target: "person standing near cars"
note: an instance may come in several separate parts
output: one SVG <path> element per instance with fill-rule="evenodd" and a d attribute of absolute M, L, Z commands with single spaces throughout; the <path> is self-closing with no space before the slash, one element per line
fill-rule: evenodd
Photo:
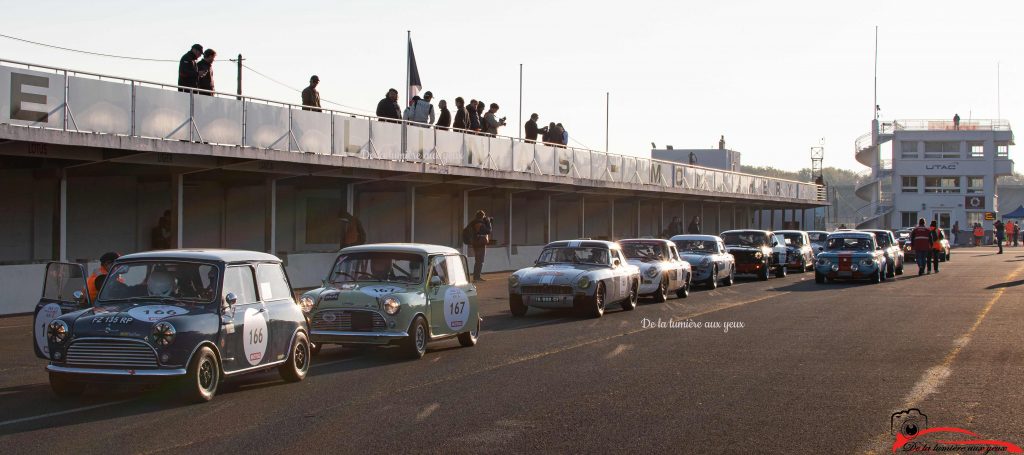
<path fill-rule="evenodd" d="M 911 232 L 910 237 L 915 256 L 916 262 L 919 268 L 918 275 L 923 275 L 934 243 L 933 232 L 926 227 L 924 218 L 920 218 L 917 226 Z"/>
<path fill-rule="evenodd" d="M 483 265 L 485 258 L 486 247 L 490 242 L 490 236 L 492 232 L 493 221 L 493 217 L 487 217 L 483 210 L 478 210 L 474 218 L 467 227 L 472 234 L 472 244 L 474 259 L 474 265 L 473 278 L 474 282 L 479 281 L 485 281 L 481 276 Z"/>
<path fill-rule="evenodd" d="M 679 216 L 674 216 L 669 224 L 661 236 L 663 238 L 668 239 L 675 235 L 682 233 L 683 227 Z"/>
<path fill-rule="evenodd" d="M 975 242 L 974 241 L 975 246 L 980 246 L 984 235 L 984 230 L 980 223 L 976 223 L 973 230 L 973 234 Z"/>
<path fill-rule="evenodd" d="M 932 250 L 930 254 L 930 261 L 928 268 L 929 274 L 933 268 L 935 273 L 939 273 L 939 257 L 945 253 L 940 242 L 944 239 L 944 235 L 941 230 L 937 226 L 937 221 L 932 220 L 929 229 L 933 237 L 932 246 Z"/>
<path fill-rule="evenodd" d="M 344 211 L 339 218 L 341 238 L 340 246 L 342 249 L 351 246 L 364 244 L 366 240 L 366 234 L 359 219 L 347 211 Z"/>
<path fill-rule="evenodd" d="M 701 221 L 699 216 L 694 216 L 687 228 L 687 234 L 701 234 Z"/>
<path fill-rule="evenodd" d="M 951 230 L 951 231 L 953 238 L 952 246 L 956 246 L 958 243 L 960 230 L 959 227 L 959 223 L 960 222 L 956 221 L 953 226 Z"/>
<path fill-rule="evenodd" d="M 1003 224 L 1000 220 L 996 220 L 993 224 L 995 238 L 998 246 L 999 250 L 997 254 L 1003 254 L 1003 242 L 1005 235 L 1005 228 Z"/>
<path fill-rule="evenodd" d="M 120 255 L 115 252 L 106 252 L 100 258 L 100 267 L 87 278 L 87 290 L 90 298 L 90 302 L 95 302 L 99 290 L 102 285 L 103 280 L 108 275 L 113 262 L 117 260 Z"/>

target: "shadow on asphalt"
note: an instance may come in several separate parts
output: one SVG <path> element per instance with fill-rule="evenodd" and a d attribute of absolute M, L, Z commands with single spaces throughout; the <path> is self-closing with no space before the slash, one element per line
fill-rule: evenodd
<path fill-rule="evenodd" d="M 1024 285 L 1024 279 L 1015 281 L 1000 283 L 988 286 L 986 289 L 991 290 L 1003 288 L 1014 287 Z"/>

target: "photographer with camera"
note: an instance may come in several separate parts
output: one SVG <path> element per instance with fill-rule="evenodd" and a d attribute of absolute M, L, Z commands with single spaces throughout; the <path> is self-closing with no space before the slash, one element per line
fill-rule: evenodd
<path fill-rule="evenodd" d="M 483 210 L 477 210 L 475 217 L 463 230 L 463 242 L 473 247 L 474 265 L 473 278 L 474 282 L 481 281 L 485 281 L 481 276 L 486 251 L 486 247 L 490 242 L 490 236 L 492 232 L 493 221 L 493 217 L 487 217 Z"/>
<path fill-rule="evenodd" d="M 506 118 L 504 117 L 497 119 L 495 115 L 499 108 L 499 106 L 495 103 L 491 103 L 490 108 L 484 117 L 485 131 L 492 136 L 496 136 L 498 127 L 505 126 L 506 124 Z"/>

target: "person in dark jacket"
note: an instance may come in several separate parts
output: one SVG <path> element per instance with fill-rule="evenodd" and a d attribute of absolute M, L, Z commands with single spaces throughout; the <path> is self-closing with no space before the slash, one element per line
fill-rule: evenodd
<path fill-rule="evenodd" d="M 701 234 L 701 220 L 699 216 L 694 216 L 687 228 L 687 234 Z"/>
<path fill-rule="evenodd" d="M 402 112 L 398 102 L 398 90 L 391 88 L 387 93 L 386 97 L 379 101 L 376 111 L 376 116 L 380 118 L 380 121 L 391 121 L 396 122 L 402 120 Z"/>
<path fill-rule="evenodd" d="M 320 80 L 316 74 L 310 77 L 309 85 L 301 93 L 302 100 L 303 110 L 321 112 L 320 98 L 319 93 L 316 89 Z"/>
<path fill-rule="evenodd" d="M 994 234 L 999 250 L 997 254 L 1003 254 L 1003 243 L 1005 236 L 1005 229 L 1004 225 L 1000 220 L 996 220 L 993 224 L 993 228 Z"/>
<path fill-rule="evenodd" d="M 479 132 L 481 129 L 481 118 L 478 112 L 478 101 L 474 99 L 471 99 L 467 111 L 469 119 L 469 127 L 468 129 L 475 132 Z"/>
<path fill-rule="evenodd" d="M 929 228 L 932 238 L 932 248 L 929 254 L 929 263 L 927 266 L 928 273 L 931 273 L 933 268 L 935 273 L 939 273 L 939 263 L 940 253 L 942 250 L 940 241 L 945 237 L 937 225 L 937 221 L 933 220 L 930 225 Z"/>
<path fill-rule="evenodd" d="M 194 44 L 190 50 L 181 57 L 179 64 L 178 86 L 184 87 L 198 88 L 198 80 L 199 74 L 196 61 L 203 53 L 203 46 L 199 44 Z M 184 88 L 179 88 L 179 91 L 186 92 L 193 92 Z"/>
<path fill-rule="evenodd" d="M 487 107 L 484 101 L 480 100 L 477 104 L 476 109 L 477 109 L 476 116 L 479 122 L 479 127 L 478 131 L 482 132 L 486 132 L 487 127 L 484 121 L 485 112 L 487 111 Z"/>
<path fill-rule="evenodd" d="M 548 127 L 543 131 L 542 142 L 547 144 L 551 144 L 554 142 L 552 138 L 556 128 L 555 122 L 550 122 Z"/>
<path fill-rule="evenodd" d="M 469 129 L 469 115 L 462 97 L 457 97 L 455 100 L 456 108 L 456 112 L 452 126 L 453 129 L 460 130 L 464 130 Z"/>
<path fill-rule="evenodd" d="M 435 124 L 438 129 L 447 130 L 451 123 L 451 114 L 447 107 L 446 100 L 440 100 L 439 103 L 440 114 L 439 114 L 437 123 Z"/>
<path fill-rule="evenodd" d="M 197 93 L 211 96 L 215 90 L 214 85 L 212 66 L 217 55 L 215 50 L 211 49 L 206 49 L 203 53 L 204 58 L 197 63 L 198 79 L 198 88 L 202 90 L 206 90 L 206 92 L 201 91 Z"/>
<path fill-rule="evenodd" d="M 681 234 L 683 232 L 683 228 L 681 220 L 679 216 L 674 216 L 670 223 L 661 236 L 663 238 L 668 239 L 675 235 Z"/>
<path fill-rule="evenodd" d="M 539 118 L 538 114 L 532 113 L 530 119 L 526 123 L 524 127 L 525 139 L 527 143 L 535 143 L 539 133 L 546 135 L 548 131 L 548 127 L 538 128 L 537 121 Z"/>
<path fill-rule="evenodd" d="M 918 226 L 911 231 L 910 239 L 913 250 L 915 251 L 916 261 L 919 268 L 918 275 L 923 275 L 928 264 L 929 257 L 932 250 L 932 246 L 935 240 L 935 236 L 934 232 L 925 227 L 925 221 L 922 217 L 918 222 Z"/>
<path fill-rule="evenodd" d="M 478 210 L 475 215 L 475 219 L 470 222 L 469 226 L 474 233 L 474 236 L 472 245 L 474 257 L 474 265 L 473 278 L 474 282 L 481 281 L 485 281 L 481 276 L 486 251 L 486 247 L 489 242 L 492 231 L 493 223 L 493 217 L 487 217 L 483 210 Z"/>

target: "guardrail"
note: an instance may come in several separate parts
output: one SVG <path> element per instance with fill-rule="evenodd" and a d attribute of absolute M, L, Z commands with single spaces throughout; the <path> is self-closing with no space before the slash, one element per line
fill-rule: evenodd
<path fill-rule="evenodd" d="M 1007 120 L 999 119 L 960 120 L 958 126 L 951 120 L 909 119 L 911 120 L 897 120 L 893 122 L 893 126 L 894 130 L 915 131 L 940 131 L 944 130 L 991 131 L 1011 131 L 1010 125 Z"/>
<path fill-rule="evenodd" d="M 335 110 L 308 107 L 247 96 L 208 92 L 165 84 L 0 59 L 0 80 L 11 80 L 11 88 L 0 90 L 0 105 L 13 107 L 8 112 L 0 112 L 0 123 L 62 130 L 298 152 L 465 167 L 563 177 L 571 181 L 581 179 L 720 192 L 739 195 L 769 196 L 822 202 L 818 185 L 644 158 L 520 140 L 405 121 L 386 119 Z"/>

